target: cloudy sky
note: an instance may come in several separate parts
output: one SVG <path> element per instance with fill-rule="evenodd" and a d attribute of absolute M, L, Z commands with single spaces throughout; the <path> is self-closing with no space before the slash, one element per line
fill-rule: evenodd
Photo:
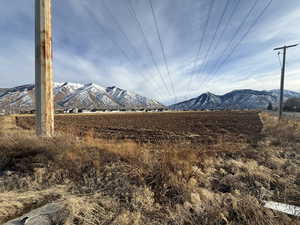
<path fill-rule="evenodd" d="M 272 49 L 278 46 L 300 42 L 300 0 L 292 0 L 166 0 L 53 0 L 53 12 L 54 74 L 56 82 L 66 82 L 95 83 L 105 86 L 118 86 L 157 99 L 166 104 L 192 97 L 208 91 L 219 94 L 235 89 L 251 88 L 261 90 L 279 88 L 280 63 L 277 53 Z M 10 87 L 34 82 L 34 0 L 2 0 L 0 10 L 0 87 Z M 300 47 L 288 49 L 286 83 L 286 89 L 300 91 Z M 155 21 L 158 26 L 156 30 Z"/>

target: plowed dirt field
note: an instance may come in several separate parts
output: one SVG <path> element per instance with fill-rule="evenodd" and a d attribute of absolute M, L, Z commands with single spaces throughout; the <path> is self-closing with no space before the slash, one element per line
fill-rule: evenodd
<path fill-rule="evenodd" d="M 98 138 L 109 139 L 129 139 L 141 143 L 153 143 L 157 144 L 165 142 L 199 144 L 212 144 L 218 141 L 243 142 L 255 142 L 259 138 L 262 127 L 258 112 L 249 111 L 245 112 L 235 111 L 219 111 L 215 112 L 184 112 L 150 113 L 111 113 L 89 114 L 67 115 L 57 115 L 55 118 L 55 127 L 57 131 L 67 132 L 79 136 L 83 136 L 90 134 Z M 17 119 L 17 125 L 26 129 L 33 129 L 35 125 L 35 121 L 33 116 L 19 116 Z"/>

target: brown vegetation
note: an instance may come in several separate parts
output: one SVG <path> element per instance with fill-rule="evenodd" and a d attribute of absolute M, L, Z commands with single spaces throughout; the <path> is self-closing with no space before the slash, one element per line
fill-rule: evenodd
<path fill-rule="evenodd" d="M 35 137 L 31 131 L 0 131 L 0 188 L 0 222 L 6 221 L 46 202 L 59 200 L 68 207 L 69 215 L 64 224 L 105 224 L 114 225 L 165 224 L 184 225 L 209 224 L 264 225 L 300 224 L 297 218 L 263 208 L 262 200 L 271 200 L 300 205 L 300 177 L 299 169 L 300 125 L 294 122 L 286 121 L 279 126 L 276 120 L 264 113 L 261 117 L 264 123 L 263 131 L 255 135 L 256 141 L 247 141 L 247 138 L 235 142 L 236 135 L 231 134 L 232 140 L 216 137 L 213 142 L 200 145 L 182 145 L 159 142 L 162 144 L 143 143 L 126 140 L 107 140 L 95 138 L 98 134 L 89 129 L 79 138 L 72 135 L 61 134 L 52 139 L 42 139 Z M 241 117 L 236 123 L 241 122 L 245 127 L 247 123 L 259 124 L 257 120 Z M 19 203 L 30 198 L 36 192 L 36 201 L 26 200 L 26 204 Z M 19 198 L 10 198 L 14 192 Z M 230 125 L 240 127 L 243 136 L 242 125 Z"/>

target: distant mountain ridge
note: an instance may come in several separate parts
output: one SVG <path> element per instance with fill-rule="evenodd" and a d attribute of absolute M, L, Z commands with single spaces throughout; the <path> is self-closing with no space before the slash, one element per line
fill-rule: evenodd
<path fill-rule="evenodd" d="M 278 106 L 279 102 L 279 96 L 280 90 L 260 91 L 248 89 L 244 89 L 240 90 L 235 90 L 230 92 L 223 95 L 216 95 L 210 92 L 204 93 L 197 97 L 169 106 L 169 108 L 177 110 L 192 110 L 215 109 L 266 109 L 270 103 L 274 106 Z M 286 90 L 284 92 L 284 100 L 294 97 L 300 97 L 300 93 L 292 91 Z"/>
<path fill-rule="evenodd" d="M 93 109 L 122 109 L 143 108 L 150 109 L 163 108 L 166 107 L 157 101 L 123 89 L 114 86 L 112 87 L 103 87 L 94 83 L 84 84 L 72 83 L 66 82 L 64 83 L 54 83 L 54 97 L 56 109 L 76 108 Z M 31 84 L 10 88 L 0 89 L 0 109 L 14 111 L 24 111 L 33 109 L 35 104 L 35 100 L 34 96 L 35 86 Z"/>

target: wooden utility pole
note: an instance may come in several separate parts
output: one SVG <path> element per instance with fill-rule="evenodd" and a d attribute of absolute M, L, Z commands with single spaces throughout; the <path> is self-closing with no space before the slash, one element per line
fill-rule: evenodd
<path fill-rule="evenodd" d="M 54 133 L 54 111 L 53 88 L 52 51 L 52 6 L 51 4 L 52 0 L 35 0 L 35 93 L 36 115 L 36 132 L 38 136 L 51 137 Z"/>
<path fill-rule="evenodd" d="M 281 71 L 281 75 L 280 90 L 280 95 L 279 110 L 278 115 L 279 121 L 281 120 L 282 116 L 283 107 L 283 103 L 284 85 L 285 70 L 286 58 L 286 51 L 287 49 L 293 47 L 295 47 L 299 44 L 293 44 L 295 45 L 284 46 L 273 49 L 276 50 L 283 50 L 283 59 Z"/>

